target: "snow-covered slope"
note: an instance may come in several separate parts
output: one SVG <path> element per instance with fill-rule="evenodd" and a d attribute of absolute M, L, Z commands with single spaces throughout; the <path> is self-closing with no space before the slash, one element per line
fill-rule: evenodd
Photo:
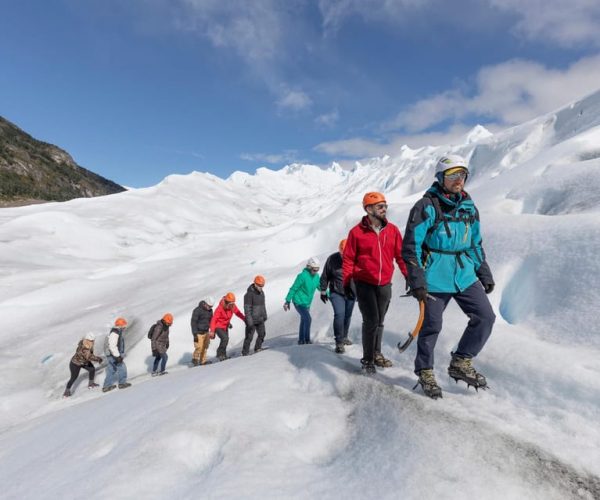
<path fill-rule="evenodd" d="M 600 328 L 597 321 L 600 299 L 600 220 L 600 147 L 600 92 L 568 107 L 493 136 L 478 126 L 458 145 L 403 150 L 398 157 L 373 158 L 347 170 L 294 164 L 279 171 L 259 169 L 255 175 L 236 173 L 226 181 L 204 173 L 169 177 L 156 186 L 101 198 L 0 210 L 0 360 L 0 478 L 6 498 L 106 498 L 270 497 L 314 498 L 401 498 L 559 498 L 600 496 Z M 394 296 L 387 320 L 384 352 L 396 365 L 370 380 L 356 375 L 360 354 L 360 313 L 356 309 L 350 334 L 356 343 L 343 358 L 332 353 L 331 309 L 316 300 L 312 306 L 314 346 L 295 346 L 297 314 L 280 310 L 288 286 L 311 254 L 325 259 L 362 215 L 360 200 L 365 191 L 383 190 L 391 203 L 389 218 L 402 228 L 410 208 L 432 182 L 435 158 L 450 151 L 470 157 L 472 174 L 467 187 L 481 210 L 485 247 L 498 285 L 491 299 L 498 316 L 493 336 L 476 364 L 487 375 L 493 390 L 478 394 L 449 383 L 444 375 L 449 353 L 467 322 L 456 306 L 450 305 L 437 349 L 437 371 L 446 397 L 431 402 L 412 390 L 414 348 L 400 355 L 394 347 L 415 321 L 416 302 L 400 298 L 404 281 L 396 275 Z M 266 275 L 269 351 L 194 370 L 187 369 L 192 347 L 188 318 L 201 297 L 234 291 L 240 300 L 254 274 Z M 105 395 L 85 391 L 82 383 L 70 400 L 59 399 L 68 377 L 68 362 L 80 337 L 89 330 L 98 334 L 98 348 L 117 314 L 130 318 L 127 364 L 133 388 Z M 174 314 L 168 377 L 148 380 L 149 342 L 144 336 L 150 324 L 168 311 Z M 244 326 L 234 318 L 230 350 L 239 352 Z"/>

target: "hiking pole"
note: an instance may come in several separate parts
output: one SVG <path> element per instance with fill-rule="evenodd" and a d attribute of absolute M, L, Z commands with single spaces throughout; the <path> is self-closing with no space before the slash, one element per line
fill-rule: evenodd
<path fill-rule="evenodd" d="M 425 308 L 425 301 L 419 301 L 419 307 L 420 311 L 419 313 L 419 317 L 415 326 L 412 332 L 408 334 L 408 339 L 403 343 L 399 342 L 397 346 L 400 353 L 404 352 L 409 346 L 419 333 L 422 326 L 424 320 Z"/>

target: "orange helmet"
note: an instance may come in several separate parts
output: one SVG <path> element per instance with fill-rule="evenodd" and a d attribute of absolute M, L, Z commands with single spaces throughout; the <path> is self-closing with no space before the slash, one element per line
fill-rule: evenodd
<path fill-rule="evenodd" d="M 386 202 L 385 196 L 381 193 L 377 192 L 369 192 L 364 195 L 363 200 L 363 208 L 364 208 L 369 205 L 378 204 L 376 203 Z"/>
<path fill-rule="evenodd" d="M 236 299 L 235 295 L 231 292 L 228 292 L 224 297 L 225 302 L 234 303 Z"/>
<path fill-rule="evenodd" d="M 339 243 L 338 250 L 339 248 L 339 252 L 343 254 L 344 250 L 346 245 L 347 239 L 342 239 Z"/>
<path fill-rule="evenodd" d="M 165 313 L 162 319 L 168 326 L 172 325 L 173 321 L 173 315 L 170 313 Z"/>
<path fill-rule="evenodd" d="M 114 325 L 114 326 L 119 328 L 123 328 L 127 327 L 128 323 L 126 319 L 121 317 L 119 317 L 115 320 Z"/>
<path fill-rule="evenodd" d="M 254 284 L 255 284 L 262 287 L 263 286 L 265 285 L 265 278 L 261 275 L 257 275 L 254 279 Z"/>

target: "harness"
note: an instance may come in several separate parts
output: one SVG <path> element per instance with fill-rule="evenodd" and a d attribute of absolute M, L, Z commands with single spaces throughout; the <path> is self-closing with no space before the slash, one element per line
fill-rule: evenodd
<path fill-rule="evenodd" d="M 450 229 L 449 222 L 464 222 L 468 227 L 473 224 L 477 219 L 476 214 L 462 215 L 457 215 L 458 206 L 454 208 L 449 212 L 445 214 L 442 210 L 438 196 L 431 193 L 427 193 L 423 196 L 430 200 L 435 211 L 435 219 L 434 223 L 428 230 L 426 234 L 426 238 L 431 234 L 436 231 L 440 224 L 443 224 L 448 238 L 452 237 L 452 233 Z M 461 256 L 462 254 L 467 255 L 467 250 L 454 251 L 432 248 L 424 242 L 422 246 L 424 251 L 423 264 L 425 263 L 430 253 L 437 253 L 449 255 L 455 255 L 458 264 L 461 269 L 465 268 Z M 475 248 L 472 247 L 477 258 L 482 261 Z"/>

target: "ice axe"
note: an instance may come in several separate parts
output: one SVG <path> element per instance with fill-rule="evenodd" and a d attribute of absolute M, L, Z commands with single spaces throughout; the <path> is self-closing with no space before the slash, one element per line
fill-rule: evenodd
<path fill-rule="evenodd" d="M 424 320 L 425 308 L 425 301 L 419 301 L 419 316 L 416 324 L 412 332 L 408 334 L 408 339 L 403 343 L 399 342 L 397 345 L 400 353 L 404 352 L 409 346 L 419 333 L 421 329 Z"/>

